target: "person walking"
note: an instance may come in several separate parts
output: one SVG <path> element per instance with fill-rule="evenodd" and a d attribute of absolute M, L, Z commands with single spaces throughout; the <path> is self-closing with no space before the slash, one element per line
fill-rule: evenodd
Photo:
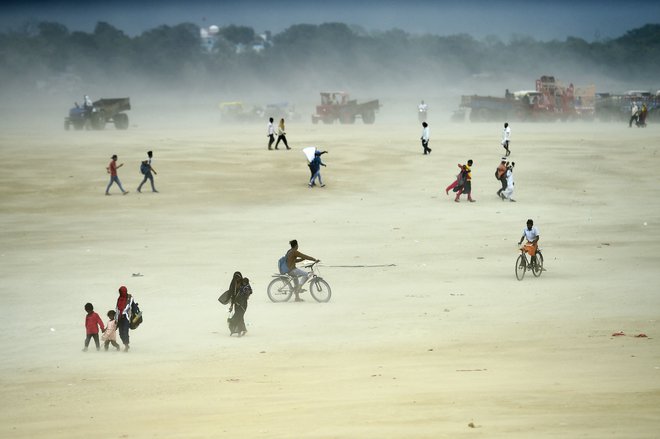
<path fill-rule="evenodd" d="M 309 165 L 312 176 L 309 182 L 309 187 L 311 188 L 315 186 L 315 180 L 318 178 L 319 183 L 321 187 L 325 187 L 325 184 L 323 184 L 321 176 L 320 171 L 321 166 L 326 166 L 321 160 L 321 155 L 328 151 L 319 152 L 321 151 L 316 150 L 314 159 L 311 161 Z"/>
<path fill-rule="evenodd" d="M 98 314 L 94 310 L 92 303 L 86 303 L 84 308 L 87 313 L 85 320 L 86 336 L 84 347 L 83 351 L 87 351 L 91 339 L 94 339 L 97 351 L 100 350 L 99 334 L 99 326 L 103 333 L 105 329 L 103 322 Z"/>
<path fill-rule="evenodd" d="M 465 193 L 467 196 L 469 202 L 474 202 L 477 200 L 472 199 L 471 194 L 471 169 L 473 164 L 473 160 L 469 159 L 467 163 L 463 168 L 462 175 L 457 185 L 454 189 L 457 193 L 454 201 L 458 203 L 461 195 Z"/>
<path fill-rule="evenodd" d="M 241 287 L 243 278 L 241 272 L 237 271 L 233 275 L 228 290 L 223 293 L 218 299 L 219 302 L 224 305 L 230 304 L 229 312 L 231 313 L 234 308 L 233 303 L 234 298 L 238 293 L 240 287 Z M 227 318 L 227 322 L 230 332 L 230 336 L 235 333 L 235 324 L 232 316 Z"/>
<path fill-rule="evenodd" d="M 428 106 L 423 99 L 420 104 L 418 106 L 418 119 L 421 123 L 429 119 L 427 117 L 428 111 Z"/>
<path fill-rule="evenodd" d="M 508 123 L 506 121 L 504 124 L 503 136 L 502 141 L 501 143 L 504 148 L 506 151 L 505 155 L 507 158 L 510 154 L 509 144 L 510 142 L 511 130 Z"/>
<path fill-rule="evenodd" d="M 275 148 L 277 151 L 280 141 L 283 141 L 284 145 L 285 145 L 287 150 L 291 149 L 288 145 L 286 137 L 285 126 L 285 122 L 283 118 L 282 117 L 278 125 L 277 132 L 277 136 L 278 134 L 277 140 L 275 144 Z"/>
<path fill-rule="evenodd" d="M 642 104 L 642 106 L 640 110 L 639 111 L 638 119 L 636 123 L 637 127 L 646 127 L 646 119 L 648 112 L 648 110 L 646 104 Z"/>
<path fill-rule="evenodd" d="M 458 164 L 459 170 L 459 174 L 457 174 L 456 179 L 450 185 L 446 187 L 446 193 L 448 196 L 448 193 L 451 189 L 453 192 L 457 192 L 457 189 L 455 189 L 458 185 L 460 181 L 464 171 L 464 165 L 460 164 Z"/>
<path fill-rule="evenodd" d="M 240 337 L 244 336 L 247 331 L 244 319 L 244 316 L 247 309 L 249 296 L 253 293 L 248 278 L 242 278 L 239 285 L 237 287 L 234 294 L 231 298 L 230 313 L 233 307 L 233 315 L 228 321 L 230 332 L 230 336 L 236 333 Z"/>
<path fill-rule="evenodd" d="M 147 159 L 141 162 L 140 171 L 144 176 L 143 180 L 137 188 L 137 192 L 141 193 L 141 189 L 148 179 L 150 182 L 153 193 L 158 193 L 154 185 L 154 179 L 152 173 L 157 176 L 157 172 L 152 168 L 153 152 L 148 150 L 147 155 Z"/>
<path fill-rule="evenodd" d="M 429 130 L 428 123 L 424 121 L 425 122 L 422 122 L 423 131 L 422 132 L 421 139 L 423 150 L 423 154 L 425 155 L 430 154 L 432 150 L 428 147 L 430 131 Z"/>
<path fill-rule="evenodd" d="M 272 146 L 275 141 L 274 132 L 275 134 L 273 123 L 274 119 L 270 116 L 269 121 L 269 122 L 267 126 L 267 137 L 269 138 L 268 147 L 269 150 L 272 150 Z"/>
<path fill-rule="evenodd" d="M 109 345 L 112 344 L 118 352 L 120 350 L 120 346 L 116 341 L 117 324 L 115 320 L 116 312 L 113 310 L 109 310 L 107 314 L 109 320 L 106 325 L 106 329 L 102 335 L 102 339 L 104 342 L 104 348 L 106 352 L 109 348 Z"/>
<path fill-rule="evenodd" d="M 631 117 L 629 121 L 629 127 L 632 127 L 633 120 L 637 125 L 637 123 L 639 119 L 639 108 L 636 102 L 633 102 L 633 104 L 631 110 Z"/>
<path fill-rule="evenodd" d="M 507 175 L 506 177 L 507 169 L 507 163 L 505 158 L 503 157 L 500 164 L 497 168 L 495 174 L 496 179 L 501 182 L 501 188 L 496 192 L 499 197 L 501 197 L 502 193 L 507 187 Z"/>
<path fill-rule="evenodd" d="M 110 196 L 109 190 L 113 183 L 116 183 L 124 196 L 129 192 L 124 190 L 118 177 L 117 169 L 123 166 L 123 163 L 117 165 L 117 160 L 118 158 L 116 154 L 111 157 L 111 161 L 106 169 L 110 176 L 110 181 L 106 189 L 105 195 Z"/>
<path fill-rule="evenodd" d="M 128 294 L 126 286 L 122 286 L 118 289 L 119 295 L 116 306 L 115 313 L 115 319 L 119 332 L 120 338 L 124 346 L 124 350 L 125 352 L 129 350 L 130 337 L 129 335 L 130 323 L 132 316 L 133 303 L 134 303 L 132 296 Z"/>
<path fill-rule="evenodd" d="M 505 190 L 500 195 L 503 200 L 507 199 L 511 202 L 517 202 L 512 197 L 514 190 L 514 183 L 513 170 L 515 166 L 515 162 L 512 162 L 510 166 L 507 167 L 506 174 L 506 181 L 507 185 Z"/>

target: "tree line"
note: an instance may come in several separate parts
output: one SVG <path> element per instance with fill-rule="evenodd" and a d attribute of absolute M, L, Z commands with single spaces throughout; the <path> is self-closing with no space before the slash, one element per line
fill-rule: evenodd
<path fill-rule="evenodd" d="M 446 36 L 410 34 L 397 29 L 372 33 L 341 23 L 329 23 L 318 25 L 298 24 L 272 36 L 261 48 L 252 47 L 258 35 L 252 28 L 234 25 L 220 28 L 210 49 L 201 44 L 199 27 L 191 22 L 172 26 L 162 25 L 132 37 L 108 23 L 99 21 L 92 32 L 71 31 L 61 24 L 53 22 L 27 23 L 19 29 L 0 33 L 0 78 L 5 86 L 29 85 L 59 74 L 74 74 L 86 83 L 146 76 L 155 83 L 186 82 L 201 84 L 216 84 L 248 79 L 291 85 L 293 71 L 297 82 L 303 77 L 328 76 L 347 82 L 372 81 L 382 79 L 396 80 L 409 78 L 432 79 L 439 76 L 446 78 L 485 74 L 494 75 L 524 74 L 535 66 L 568 66 L 584 73 L 594 72 L 620 81 L 657 81 L 657 73 L 660 69 L 660 24 L 650 24 L 629 31 L 619 38 L 592 42 L 572 37 L 563 40 L 539 41 L 527 36 L 515 36 L 506 42 L 496 37 L 478 40 L 467 34 Z"/>

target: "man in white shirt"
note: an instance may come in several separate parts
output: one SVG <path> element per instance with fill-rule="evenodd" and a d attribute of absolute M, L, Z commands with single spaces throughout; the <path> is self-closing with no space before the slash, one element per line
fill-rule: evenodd
<path fill-rule="evenodd" d="M 535 259 L 536 252 L 538 248 L 538 243 L 540 236 L 538 229 L 535 227 L 532 219 L 528 219 L 526 224 L 526 228 L 523 230 L 523 234 L 518 244 L 520 246 L 526 237 L 527 241 L 524 247 L 525 251 L 532 257 L 532 260 L 536 260 Z"/>
<path fill-rule="evenodd" d="M 633 105 L 631 109 L 631 117 L 629 123 L 629 127 L 632 127 L 633 120 L 634 121 L 637 123 L 639 115 L 639 108 L 637 104 L 638 103 L 633 103 Z"/>
<path fill-rule="evenodd" d="M 512 162 L 510 166 L 506 169 L 506 183 L 507 185 L 505 191 L 501 192 L 501 196 L 502 200 L 507 199 L 511 202 L 517 202 L 512 197 L 514 190 L 514 184 L 513 169 L 515 166 L 515 162 Z"/>
<path fill-rule="evenodd" d="M 89 119 L 93 110 L 93 104 L 91 99 L 88 95 L 84 95 L 83 103 L 83 107 L 85 118 Z"/>
<path fill-rule="evenodd" d="M 269 138 L 268 147 L 269 150 L 272 150 L 272 146 L 275 140 L 274 136 L 275 132 L 273 124 L 274 119 L 270 116 L 269 121 L 269 122 L 267 126 L 267 137 Z"/>
<path fill-rule="evenodd" d="M 508 157 L 510 155 L 509 144 L 510 140 L 511 130 L 508 123 L 506 121 L 504 124 L 503 136 L 502 141 L 501 143 L 504 148 L 506 151 L 505 155 Z"/>
<path fill-rule="evenodd" d="M 428 105 L 422 100 L 420 104 L 418 106 L 418 113 L 419 121 L 422 122 L 427 120 Z"/>
<path fill-rule="evenodd" d="M 432 150 L 428 147 L 429 139 L 430 131 L 429 133 L 429 128 L 427 122 L 423 122 L 422 124 L 423 128 L 421 139 L 424 152 L 424 155 L 430 154 Z"/>

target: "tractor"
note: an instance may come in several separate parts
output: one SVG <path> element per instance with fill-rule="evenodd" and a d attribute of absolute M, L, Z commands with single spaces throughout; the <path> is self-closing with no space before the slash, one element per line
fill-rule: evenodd
<path fill-rule="evenodd" d="M 375 121 L 375 114 L 380 107 L 379 100 L 373 100 L 359 104 L 356 100 L 351 100 L 348 93 L 344 92 L 321 92 L 321 105 L 316 106 L 316 114 L 312 115 L 312 123 L 316 124 L 320 121 L 326 124 L 331 124 L 338 120 L 342 124 L 351 124 L 355 123 L 356 118 L 360 117 L 365 124 L 373 124 Z"/>
<path fill-rule="evenodd" d="M 113 123 L 116 129 L 123 130 L 127 129 L 129 125 L 128 115 L 123 112 L 131 109 L 129 98 L 113 98 L 109 99 L 100 99 L 92 103 L 92 107 L 81 107 L 76 103 L 74 108 L 70 108 L 69 116 L 65 118 L 64 125 L 65 130 L 68 130 L 72 127 L 76 130 L 88 129 L 101 130 L 105 128 L 106 123 Z"/>

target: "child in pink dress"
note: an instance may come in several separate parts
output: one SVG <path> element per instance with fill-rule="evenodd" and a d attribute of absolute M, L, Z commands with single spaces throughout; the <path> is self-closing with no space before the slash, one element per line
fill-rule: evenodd
<path fill-rule="evenodd" d="M 102 335 L 102 339 L 104 342 L 104 348 L 106 351 L 109 349 L 109 345 L 112 344 L 118 352 L 120 350 L 120 346 L 116 341 L 116 336 L 117 324 L 115 320 L 115 316 L 116 314 L 114 310 L 110 310 L 107 314 L 109 320 L 106 325 L 106 330 Z"/>

